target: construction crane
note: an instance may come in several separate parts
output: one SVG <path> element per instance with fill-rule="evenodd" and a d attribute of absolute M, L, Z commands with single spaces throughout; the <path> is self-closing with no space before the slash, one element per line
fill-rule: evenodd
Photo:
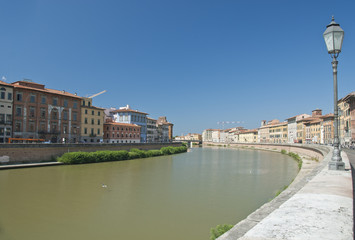
<path fill-rule="evenodd" d="M 105 90 L 101 92 L 100 92 L 88 97 L 88 98 L 92 98 L 97 96 L 106 92 L 106 90 Z"/>
<path fill-rule="evenodd" d="M 217 122 L 218 126 L 220 123 L 222 125 L 222 129 L 224 129 L 224 125 L 227 124 L 240 124 L 245 122 L 242 121 L 224 121 L 220 122 Z"/>

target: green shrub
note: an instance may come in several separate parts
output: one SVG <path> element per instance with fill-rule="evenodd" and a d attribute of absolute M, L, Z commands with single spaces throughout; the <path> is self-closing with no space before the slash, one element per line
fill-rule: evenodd
<path fill-rule="evenodd" d="M 134 148 L 129 152 L 124 150 L 116 151 L 111 151 L 105 150 L 107 151 L 85 152 L 76 152 L 66 153 L 61 156 L 57 158 L 57 161 L 67 164 L 73 164 L 92 163 L 99 162 L 118 161 L 132 159 L 150 157 L 166 155 L 174 154 L 188 151 L 187 148 L 183 146 L 179 147 L 166 147 L 161 150 L 151 150 L 147 151 L 141 150 Z"/>
<path fill-rule="evenodd" d="M 229 224 L 225 224 L 223 225 L 218 225 L 214 228 L 211 228 L 210 232 L 211 236 L 210 234 L 210 240 L 214 240 L 225 233 L 226 232 L 230 230 L 230 229 L 234 226 Z"/>
<path fill-rule="evenodd" d="M 139 153 L 135 152 L 128 152 L 128 154 L 129 158 L 127 159 L 133 159 L 140 158 L 140 157 Z"/>
<path fill-rule="evenodd" d="M 148 157 L 161 156 L 164 154 L 159 150 L 150 150 L 146 152 L 146 156 Z"/>
<path fill-rule="evenodd" d="M 282 154 L 287 154 L 287 151 L 283 149 L 281 151 Z"/>
<path fill-rule="evenodd" d="M 134 152 L 138 154 L 139 156 L 139 158 L 143 158 L 148 157 L 146 155 L 146 151 L 140 150 L 136 148 L 132 148 L 131 150 L 130 148 L 130 152 Z"/>

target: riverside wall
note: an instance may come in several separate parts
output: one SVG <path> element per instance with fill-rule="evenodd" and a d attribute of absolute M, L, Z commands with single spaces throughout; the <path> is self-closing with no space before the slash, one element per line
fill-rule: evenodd
<path fill-rule="evenodd" d="M 163 147 L 171 146 L 176 147 L 181 146 L 181 143 L 143 143 L 121 144 L 114 143 L 110 144 L 106 143 L 99 144 L 0 144 L 0 163 L 6 164 L 29 163 L 44 162 L 53 161 L 56 157 L 60 156 L 65 153 L 70 152 L 90 152 L 108 150 L 114 151 L 121 150 L 129 150 L 132 148 L 137 148 L 143 150 L 148 150 L 159 149 Z"/>
<path fill-rule="evenodd" d="M 236 224 L 232 229 L 218 238 L 218 240 L 269 240 L 284 239 L 305 240 L 322 239 L 326 240 L 341 239 L 346 240 L 353 239 L 354 235 L 353 230 L 353 190 L 350 166 L 348 157 L 345 152 L 341 152 L 343 160 L 345 164 L 345 171 L 329 170 L 328 165 L 332 155 L 332 147 L 321 145 L 310 145 L 292 144 L 288 145 L 266 144 L 229 144 L 228 147 L 235 148 L 266 150 L 281 152 L 281 150 L 297 153 L 302 157 L 303 163 L 301 170 L 289 187 L 271 201 L 265 204 L 253 212 L 245 219 Z M 220 143 L 204 143 L 208 146 L 228 146 Z"/>

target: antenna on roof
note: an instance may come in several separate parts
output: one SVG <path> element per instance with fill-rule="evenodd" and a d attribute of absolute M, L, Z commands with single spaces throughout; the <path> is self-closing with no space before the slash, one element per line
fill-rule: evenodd
<path fill-rule="evenodd" d="M 24 78 L 23 81 L 28 82 L 33 82 L 33 80 Z"/>

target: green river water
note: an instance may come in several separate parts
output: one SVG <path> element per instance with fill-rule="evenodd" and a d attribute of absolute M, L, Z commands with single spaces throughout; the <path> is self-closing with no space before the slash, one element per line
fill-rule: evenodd
<path fill-rule="evenodd" d="M 123 240 L 209 240 L 209 229 L 219 224 L 235 224 L 275 196 L 276 192 L 294 179 L 298 171 L 297 163 L 288 156 L 273 152 L 254 150 L 215 148 L 192 148 L 190 152 L 176 155 L 117 162 L 8 170 L 0 170 L 0 240 L 7 240 Z"/>

